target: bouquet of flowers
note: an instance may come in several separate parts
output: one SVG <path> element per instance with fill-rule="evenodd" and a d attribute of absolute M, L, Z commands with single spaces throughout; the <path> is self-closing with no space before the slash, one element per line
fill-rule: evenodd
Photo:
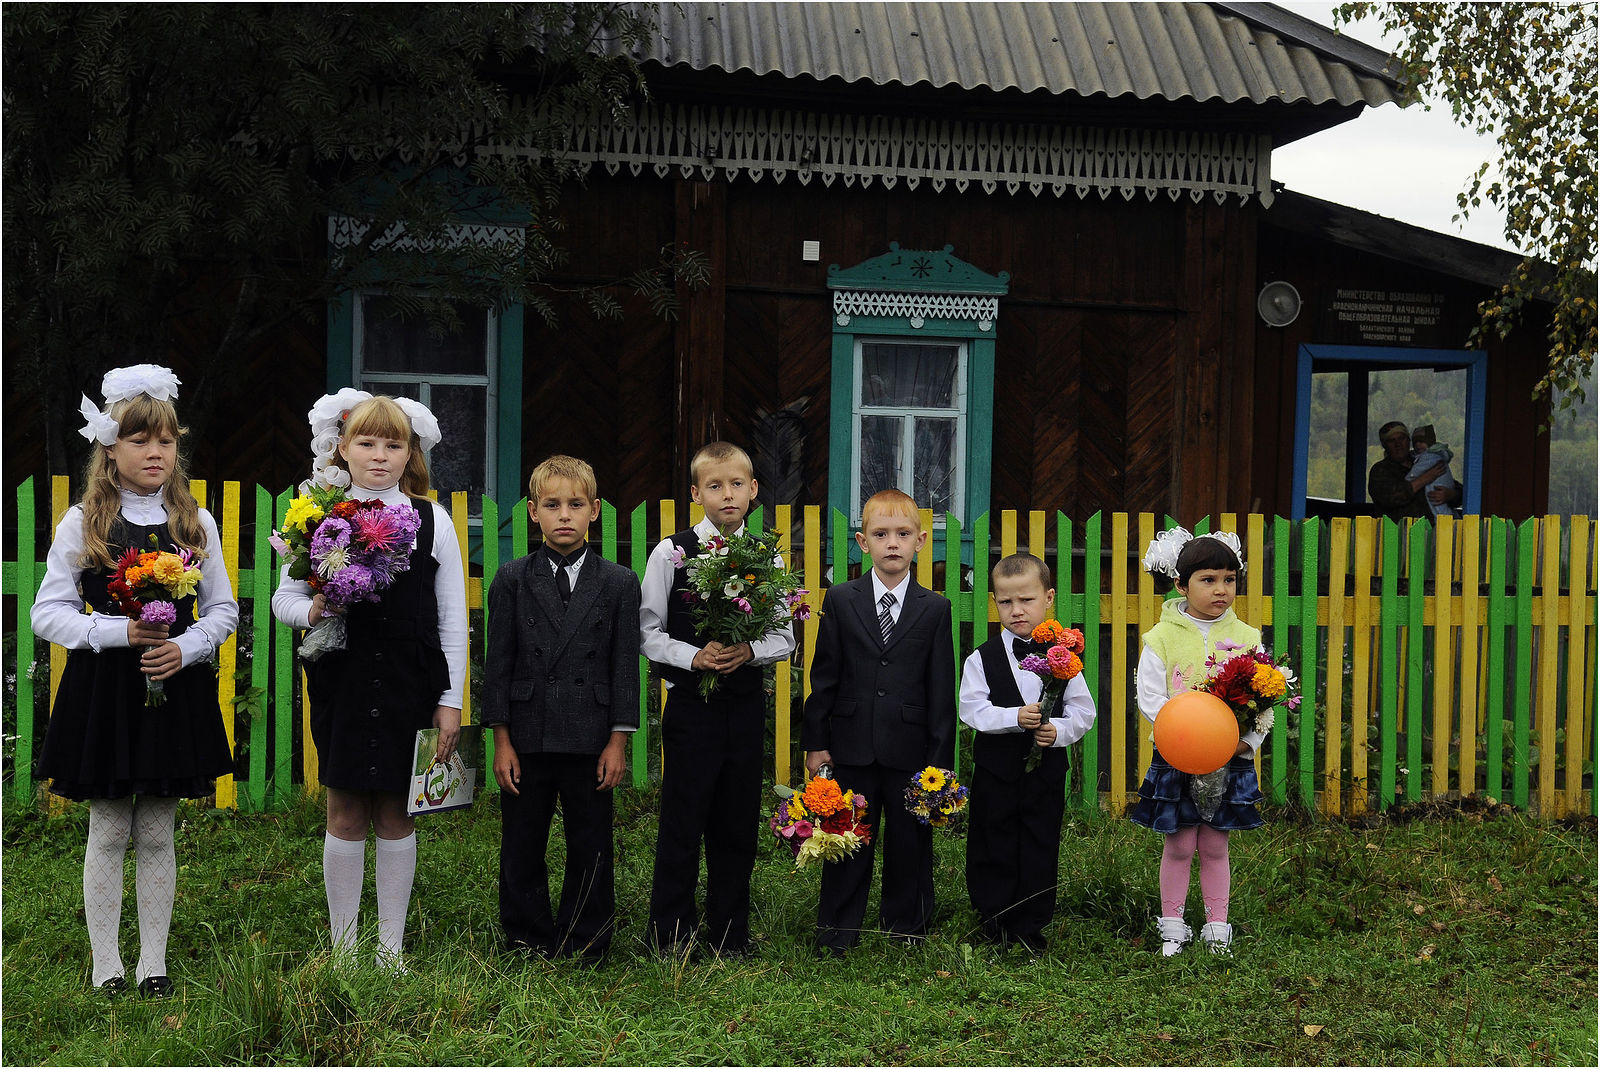
<path fill-rule="evenodd" d="M 852 854 L 862 845 L 871 841 L 871 827 L 862 821 L 868 802 L 864 796 L 841 789 L 824 768 L 820 774 L 811 778 L 800 793 L 785 785 L 776 785 L 775 790 L 784 801 L 769 819 L 769 828 L 780 843 L 789 847 L 795 859 L 795 868 L 804 868 L 811 860 L 838 861 Z"/>
<path fill-rule="evenodd" d="M 798 576 L 784 567 L 778 553 L 779 532 L 769 531 L 729 537 L 715 535 L 703 542 L 699 554 L 691 558 L 676 546 L 669 559 L 675 569 L 686 569 L 688 587 L 681 596 L 691 605 L 697 636 L 727 645 L 758 640 L 782 628 L 790 619 L 807 620 L 811 612 Z M 710 697 L 722 679 L 718 672 L 704 671 L 698 685 L 702 697 Z"/>
<path fill-rule="evenodd" d="M 1192 689 L 1212 694 L 1222 700 L 1235 715 L 1241 737 L 1253 730 L 1267 734 L 1274 722 L 1273 707 L 1282 703 L 1292 710 L 1300 704 L 1299 682 L 1287 666 L 1287 657 L 1277 662 L 1262 646 L 1242 653 L 1240 645 L 1223 641 L 1218 643 L 1218 653 L 1209 655 L 1204 663 L 1207 676 Z M 1209 820 L 1219 807 L 1226 788 L 1227 765 L 1212 773 L 1190 777 L 1189 791 L 1202 816 Z"/>
<path fill-rule="evenodd" d="M 108 584 L 108 595 L 125 615 L 143 622 L 171 626 L 177 619 L 175 602 L 194 595 L 203 575 L 190 550 L 179 550 L 175 545 L 174 552 L 156 550 L 140 551 L 130 547 L 118 561 Z M 164 682 L 146 676 L 146 707 L 165 703 Z M 152 533 L 151 544 L 155 546 L 155 537 Z"/>
<path fill-rule="evenodd" d="M 375 500 L 350 500 L 344 488 L 311 485 L 290 503 L 283 528 L 268 539 L 288 563 L 288 577 L 305 581 L 331 605 L 343 608 L 360 601 L 376 602 L 397 577 L 409 569 L 411 548 L 421 520 L 411 503 L 387 505 Z M 328 650 L 345 648 L 345 623 L 341 615 L 330 615 L 314 627 L 300 647 L 303 659 L 314 661 Z"/>
<path fill-rule="evenodd" d="M 1261 646 L 1246 652 L 1232 653 L 1244 647 L 1221 641 L 1218 651 L 1231 656 L 1209 655 L 1204 663 L 1207 673 L 1206 679 L 1194 686 L 1194 690 L 1210 693 L 1224 701 L 1235 714 L 1241 736 L 1252 731 L 1269 732 L 1274 722 L 1273 707 L 1282 703 L 1293 711 L 1301 702 L 1297 677 L 1287 666 L 1287 657 L 1276 660 Z"/>
<path fill-rule="evenodd" d="M 1020 669 L 1039 675 L 1043 682 L 1040 704 L 1042 717 L 1048 719 L 1062 698 L 1067 683 L 1082 673 L 1084 668 L 1082 657 L 1085 647 L 1082 631 L 1063 627 L 1057 620 L 1047 619 L 1036 627 L 1024 647 L 1026 654 L 1019 663 Z M 1042 747 L 1034 746 L 1025 760 L 1025 772 L 1036 769 L 1042 758 Z"/>
<path fill-rule="evenodd" d="M 914 775 L 904 792 L 904 805 L 922 824 L 937 827 L 947 826 L 965 809 L 970 789 L 959 783 L 951 770 L 938 768 L 930 765 L 921 772 Z"/>

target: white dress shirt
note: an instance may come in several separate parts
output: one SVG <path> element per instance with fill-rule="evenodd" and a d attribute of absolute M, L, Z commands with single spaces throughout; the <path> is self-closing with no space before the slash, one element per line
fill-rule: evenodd
<path fill-rule="evenodd" d="M 974 651 L 964 662 L 960 683 L 959 714 L 962 722 L 980 732 L 1001 734 L 1023 732 L 1017 721 L 1021 707 L 1002 707 L 993 705 L 981 651 Z M 1049 718 L 1057 733 L 1052 748 L 1064 748 L 1080 740 L 1095 725 L 1096 705 L 1082 673 L 1066 683 L 1059 716 Z M 1043 691 L 1043 680 L 1035 673 L 1022 670 L 1014 655 L 1015 636 L 1010 631 L 1002 631 L 1002 641 L 1014 680 L 1025 704 L 1038 703 Z"/>
<path fill-rule="evenodd" d="M 672 638 L 666 631 L 668 608 L 675 570 L 668 556 L 674 548 L 670 538 L 662 540 L 650 553 L 641 590 L 640 628 L 641 652 L 650 661 L 692 671 L 692 660 L 702 647 Z M 763 666 L 789 658 L 797 645 L 791 623 L 786 623 L 782 628 L 750 643 L 753 655 L 750 665 Z M 720 531 L 714 523 L 704 518 L 692 528 L 702 544 Z M 734 535 L 744 534 L 742 523 Z"/>
<path fill-rule="evenodd" d="M 1136 693 L 1139 709 L 1146 719 L 1153 723 L 1160 709 L 1170 697 L 1179 692 L 1169 690 L 1170 683 L 1167 667 L 1149 647 L 1145 646 L 1142 650 L 1136 674 Z M 1188 612 L 1188 604 L 1185 599 L 1179 603 L 1179 611 L 1199 629 L 1203 638 L 1208 635 L 1216 620 L 1199 619 Z M 1262 732 L 1252 731 L 1242 735 L 1240 740 L 1247 743 L 1253 752 L 1258 749 L 1265 736 Z"/>
<path fill-rule="evenodd" d="M 397 485 L 381 491 L 353 485 L 347 493 L 355 500 L 380 500 L 386 505 L 408 503 L 417 508 L 432 507 L 434 514 L 434 534 L 431 555 L 438 565 L 434 580 L 434 592 L 437 605 L 439 642 L 448 666 L 449 686 L 436 703 L 447 708 L 462 709 L 468 657 L 468 620 L 463 562 L 450 515 L 436 502 L 409 498 Z M 286 564 L 280 574 L 280 585 L 271 598 L 273 614 L 278 621 L 298 629 L 309 628 L 311 604 L 315 592 L 302 580 L 289 579 Z"/>
<path fill-rule="evenodd" d="M 82 505 L 73 505 L 58 525 L 47 559 L 47 571 L 31 611 L 31 625 L 37 636 L 68 649 L 89 649 L 98 652 L 108 649 L 129 648 L 127 616 L 85 611 L 85 602 L 78 585 L 84 569 L 78 562 L 84 547 Z M 217 526 L 209 511 L 201 508 L 199 516 L 207 557 L 201 564 L 202 578 L 196 589 L 195 620 L 182 634 L 170 639 L 181 651 L 183 668 L 199 660 L 210 659 L 237 626 L 238 610 L 221 552 Z M 168 519 L 161 490 L 145 496 L 123 488 L 120 492 L 120 513 L 128 523 L 152 527 Z"/>
<path fill-rule="evenodd" d="M 886 592 L 894 595 L 894 600 L 889 609 L 892 621 L 896 626 L 902 611 L 910 577 L 909 569 L 896 587 L 890 588 L 884 584 L 874 567 L 870 572 L 872 580 L 874 599 L 872 610 L 876 618 L 881 612 L 881 602 Z"/>

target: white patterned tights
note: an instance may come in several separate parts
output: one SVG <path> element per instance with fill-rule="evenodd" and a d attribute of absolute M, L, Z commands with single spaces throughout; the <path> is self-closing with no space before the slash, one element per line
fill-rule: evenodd
<path fill-rule="evenodd" d="M 92 799 L 83 880 L 86 919 L 93 959 L 93 982 L 96 986 L 125 973 L 118 944 L 122 900 L 124 860 L 131 837 L 136 853 L 136 893 L 140 932 L 140 955 L 134 982 L 166 974 L 166 949 L 175 894 L 176 872 L 174 825 L 178 799 L 161 797 L 129 797 L 114 799 Z"/>

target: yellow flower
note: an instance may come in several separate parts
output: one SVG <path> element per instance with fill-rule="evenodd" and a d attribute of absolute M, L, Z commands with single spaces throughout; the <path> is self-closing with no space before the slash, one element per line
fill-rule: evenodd
<path fill-rule="evenodd" d="M 323 518 L 323 512 L 310 497 L 297 497 L 290 502 L 285 522 L 286 527 L 299 527 L 305 529 Z"/>
<path fill-rule="evenodd" d="M 1286 693 L 1286 685 L 1284 677 L 1280 671 L 1272 665 L 1264 664 L 1258 664 L 1252 680 L 1252 687 L 1258 695 L 1269 699 L 1281 697 Z"/>
<path fill-rule="evenodd" d="M 194 567 L 184 569 L 180 567 L 175 577 L 170 580 L 162 579 L 163 584 L 168 588 L 175 599 L 181 599 L 194 594 L 202 577 L 201 569 Z"/>
<path fill-rule="evenodd" d="M 150 568 L 157 581 L 164 585 L 169 585 L 181 578 L 184 569 L 182 562 L 176 555 L 168 553 L 159 554 Z"/>
<path fill-rule="evenodd" d="M 788 806 L 788 812 L 791 818 L 797 821 L 806 819 L 808 814 L 801 800 L 800 795 L 796 794 L 790 798 Z"/>
<path fill-rule="evenodd" d="M 936 792 L 942 789 L 945 784 L 945 776 L 941 770 L 933 766 L 928 766 L 921 774 L 919 778 L 920 785 L 925 791 Z"/>

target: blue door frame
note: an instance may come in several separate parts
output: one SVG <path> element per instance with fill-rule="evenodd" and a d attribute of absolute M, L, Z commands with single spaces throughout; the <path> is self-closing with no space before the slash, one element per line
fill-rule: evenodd
<path fill-rule="evenodd" d="M 1300 345 L 1298 355 L 1293 486 L 1291 505 L 1292 520 L 1304 520 L 1306 511 L 1312 377 L 1314 371 L 1333 371 L 1345 365 L 1389 364 L 1398 367 L 1430 367 L 1467 370 L 1467 387 L 1466 440 L 1456 455 L 1462 464 L 1460 479 L 1463 489 L 1462 512 L 1475 515 L 1481 511 L 1481 481 L 1485 415 L 1487 352 L 1480 350 L 1454 350 L 1334 345 Z"/>

